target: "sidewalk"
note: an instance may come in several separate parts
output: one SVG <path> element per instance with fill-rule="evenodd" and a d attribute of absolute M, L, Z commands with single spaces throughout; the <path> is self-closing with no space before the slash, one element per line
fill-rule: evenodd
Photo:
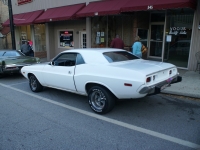
<path fill-rule="evenodd" d="M 164 93 L 178 95 L 186 96 L 196 98 L 200 98 L 200 76 L 199 71 L 195 72 L 193 71 L 183 70 L 179 69 L 180 76 L 182 76 L 182 82 L 177 83 L 173 84 L 162 91 L 162 93 Z"/>

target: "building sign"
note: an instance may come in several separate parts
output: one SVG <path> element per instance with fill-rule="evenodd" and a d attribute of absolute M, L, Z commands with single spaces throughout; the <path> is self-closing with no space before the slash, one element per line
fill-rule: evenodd
<path fill-rule="evenodd" d="M 153 8 L 152 4 L 151 6 L 150 4 L 148 7 L 147 5 L 147 10 L 152 10 Z"/>
<path fill-rule="evenodd" d="M 27 4 L 25 3 L 30 3 L 34 0 L 17 0 L 17 4 L 20 5 Z"/>
<path fill-rule="evenodd" d="M 187 34 L 186 29 L 186 27 L 170 27 L 170 31 L 169 34 L 175 34 L 173 35 L 183 34 Z"/>
<path fill-rule="evenodd" d="M 65 48 L 73 48 L 74 47 L 73 32 L 74 31 L 61 31 L 59 32 L 60 40 L 59 41 L 60 47 Z"/>

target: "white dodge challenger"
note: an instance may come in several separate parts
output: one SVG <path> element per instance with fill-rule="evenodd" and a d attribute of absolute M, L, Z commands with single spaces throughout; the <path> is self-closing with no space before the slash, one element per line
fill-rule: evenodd
<path fill-rule="evenodd" d="M 99 114 L 104 114 L 112 110 L 115 104 L 115 101 L 121 99 L 133 99 L 145 97 L 145 96 L 159 93 L 170 84 L 174 83 L 181 82 L 182 78 L 177 71 L 177 67 L 175 65 L 168 63 L 153 61 L 140 59 L 131 53 L 127 51 L 119 49 L 103 48 L 89 48 L 85 49 L 79 49 L 67 50 L 62 52 L 49 62 L 27 66 L 26 66 L 21 69 L 21 73 L 29 80 L 30 89 L 34 92 L 38 92 L 43 90 L 43 87 L 47 87 L 54 88 L 87 96 L 89 105 L 93 111 Z"/>

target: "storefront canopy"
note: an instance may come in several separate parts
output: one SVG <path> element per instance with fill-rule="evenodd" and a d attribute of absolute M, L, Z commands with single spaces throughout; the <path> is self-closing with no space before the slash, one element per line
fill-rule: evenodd
<path fill-rule="evenodd" d="M 17 14 L 13 15 L 13 21 L 14 25 L 18 26 L 21 25 L 28 25 L 33 24 L 34 20 L 44 12 L 44 10 L 40 10 L 36 11 L 30 12 L 19 14 Z M 7 21 L 3 23 L 3 26 L 9 26 L 10 24 L 10 20 L 8 19 Z"/>
<path fill-rule="evenodd" d="M 84 7 L 85 7 L 86 4 L 84 3 L 81 4 L 71 5 L 60 7 L 52 8 L 48 9 L 39 17 L 34 21 L 36 23 L 47 22 L 63 20 L 67 20 L 72 19 L 74 18 L 76 13 Z"/>
<path fill-rule="evenodd" d="M 196 0 L 147 0 L 137 0 L 139 1 L 128 0 L 121 8 L 121 12 L 141 11 L 152 10 L 163 10 L 167 9 L 182 8 L 190 8 L 195 9 L 197 4 L 196 5 Z"/>
<path fill-rule="evenodd" d="M 120 14 L 120 8 L 121 8 L 123 4 L 124 4 L 129 0 L 103 0 L 105 1 L 101 1 L 91 2 L 84 8 L 75 15 L 78 17 L 83 17 L 96 16 L 111 15 Z"/>
<path fill-rule="evenodd" d="M 144 11 L 149 10 L 162 10 L 166 9 L 183 8 L 190 8 L 195 9 L 196 7 L 196 0 L 104 0 L 102 1 L 90 2 L 88 5 L 76 14 L 77 17 L 86 17 L 97 16 L 112 15 L 119 14 L 122 12 Z"/>

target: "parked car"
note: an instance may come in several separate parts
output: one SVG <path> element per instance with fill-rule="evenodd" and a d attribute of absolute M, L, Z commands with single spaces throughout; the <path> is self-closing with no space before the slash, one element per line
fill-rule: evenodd
<path fill-rule="evenodd" d="M 149 95 L 156 94 L 172 83 L 180 82 L 181 78 L 175 65 L 167 63 L 145 60 L 139 58 L 127 51 L 118 49 L 104 48 L 94 48 L 86 49 L 81 49 L 67 50 L 62 52 L 49 62 L 23 67 L 21 71 L 25 78 L 29 79 L 29 83 L 30 89 L 34 92 L 38 92 L 43 90 L 43 87 L 49 87 L 67 91 L 87 96 L 89 105 L 93 111 L 99 114 L 103 114 L 112 110 L 115 104 L 115 101 L 119 99 L 130 99 L 141 98 Z"/>
<path fill-rule="evenodd" d="M 26 56 L 24 54 L 17 50 L 0 50 L 0 76 L 7 74 L 20 73 L 21 73 L 20 71 L 23 66 L 31 65 L 36 63 L 40 63 L 40 59 L 36 57 L 32 57 Z"/>

